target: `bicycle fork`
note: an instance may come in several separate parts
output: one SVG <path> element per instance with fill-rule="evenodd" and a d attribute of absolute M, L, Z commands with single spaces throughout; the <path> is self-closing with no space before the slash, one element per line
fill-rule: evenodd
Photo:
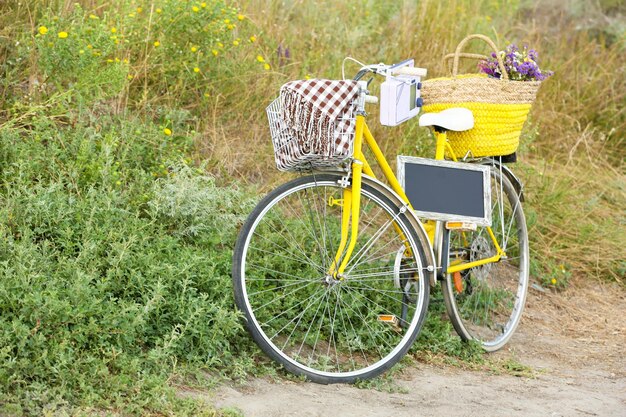
<path fill-rule="evenodd" d="M 352 183 L 350 188 L 346 177 L 343 191 L 341 235 L 340 243 L 333 262 L 327 273 L 334 278 L 341 280 L 355 248 L 358 234 L 358 227 L 360 218 L 362 177 L 363 173 L 375 179 L 376 177 L 362 151 L 363 142 L 364 138 L 375 157 L 385 176 L 390 182 L 393 188 L 407 204 L 407 209 L 412 209 L 404 192 L 368 128 L 363 115 L 359 114 L 356 118 L 356 123 L 354 147 L 354 157 L 351 166 L 351 173 Z M 408 252 L 407 256 L 411 256 L 410 247 L 397 223 L 392 220 L 394 227 L 399 235 L 403 237 L 404 246 Z"/>

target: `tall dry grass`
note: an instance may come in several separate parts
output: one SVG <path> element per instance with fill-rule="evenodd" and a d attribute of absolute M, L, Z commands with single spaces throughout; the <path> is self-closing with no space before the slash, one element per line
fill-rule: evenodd
<path fill-rule="evenodd" d="M 274 56 L 272 73 L 260 78 L 246 79 L 250 88 L 235 107 L 215 107 L 212 116 L 215 123 L 207 124 L 203 151 L 212 156 L 222 170 L 267 189 L 285 179 L 272 170 L 272 152 L 263 109 L 275 95 L 283 81 L 306 77 L 340 78 L 342 58 L 349 56 L 367 62 L 395 62 L 412 56 L 418 65 L 429 68 L 429 76 L 447 75 L 448 71 L 441 58 L 453 50 L 461 39 L 471 33 L 486 33 L 502 47 L 509 43 L 527 43 L 539 51 L 542 67 L 556 72 L 542 87 L 524 132 L 518 167 L 525 183 L 534 255 L 539 261 L 533 267 L 534 275 L 545 283 L 565 284 L 571 275 L 589 275 L 623 282 L 626 269 L 623 253 L 626 198 L 625 152 L 626 112 L 626 57 L 624 7 L 616 2 L 546 1 L 538 2 L 475 0 L 377 2 L 363 1 L 243 1 L 242 8 L 258 28 L 258 34 L 267 55 Z M 381 127 L 377 122 L 377 109 L 371 109 L 370 126 L 386 151 L 431 156 L 432 142 L 430 135 L 410 122 L 393 129 Z M 225 124 L 218 114 L 234 110 L 239 114 Z M 279 58 L 278 47 L 290 49 L 292 59 Z M 485 46 L 478 43 L 470 46 L 476 52 L 489 52 Z M 462 67 L 464 71 L 475 71 L 475 63 L 471 62 Z M 356 65 L 348 64 L 348 74 L 357 70 Z"/>

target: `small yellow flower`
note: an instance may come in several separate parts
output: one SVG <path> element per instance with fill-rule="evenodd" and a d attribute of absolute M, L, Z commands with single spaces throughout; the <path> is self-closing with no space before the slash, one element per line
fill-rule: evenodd
<path fill-rule="evenodd" d="M 58 37 L 62 39 L 64 39 L 68 37 L 68 33 L 64 31 L 62 31 L 58 33 Z"/>
<path fill-rule="evenodd" d="M 84 54 L 85 51 L 81 49 L 80 51 L 79 49 L 79 54 Z"/>
<path fill-rule="evenodd" d="M 204 96 L 205 98 L 209 98 L 210 96 L 210 94 L 206 92 L 205 91 Z"/>
<path fill-rule="evenodd" d="M 238 40 L 234 40 L 236 41 L 233 41 L 233 45 L 236 46 L 238 46 L 240 42 Z"/>
<path fill-rule="evenodd" d="M 224 19 L 224 23 L 227 24 L 231 23 L 230 22 L 230 19 Z"/>
<path fill-rule="evenodd" d="M 163 132 L 166 136 L 170 136 L 172 133 L 172 132 L 169 128 L 165 128 L 164 127 Z"/>
<path fill-rule="evenodd" d="M 137 13 L 141 13 L 143 11 L 142 7 L 139 7 L 136 9 Z"/>
<path fill-rule="evenodd" d="M 257 39 L 256 36 L 252 35 L 254 36 L 250 36 L 249 40 L 253 43 L 256 42 Z"/>
<path fill-rule="evenodd" d="M 120 41 L 116 39 L 114 42 L 116 45 L 119 44 Z"/>
<path fill-rule="evenodd" d="M 265 58 L 264 60 L 263 56 L 259 55 L 258 54 L 256 58 L 257 60 L 257 61 L 261 63 L 265 62 Z"/>
<path fill-rule="evenodd" d="M 196 67 L 194 67 L 193 70 L 195 73 L 199 73 L 200 72 L 200 68 Z"/>
<path fill-rule="evenodd" d="M 556 278 L 552 278 L 551 282 L 553 286 L 554 285 L 558 282 L 557 281 Z"/>
<path fill-rule="evenodd" d="M 41 35 L 43 35 L 47 34 L 48 30 L 49 29 L 45 26 L 40 26 L 38 30 Z"/>
<path fill-rule="evenodd" d="M 159 41 L 155 41 L 154 44 L 155 47 L 159 47 L 160 46 L 160 42 Z"/>
<path fill-rule="evenodd" d="M 118 186 L 122 185 L 121 184 L 121 181 L 118 180 L 118 182 L 117 180 L 115 184 Z"/>
<path fill-rule="evenodd" d="M 120 59 L 116 57 L 115 59 L 114 59 L 116 63 L 119 63 L 120 61 Z"/>
<path fill-rule="evenodd" d="M 227 27 L 228 30 L 233 30 L 235 27 L 236 26 L 232 24 L 228 24 Z"/>
<path fill-rule="evenodd" d="M 113 27 L 110 29 L 111 33 L 116 33 L 117 31 L 118 30 L 114 27 Z"/>
<path fill-rule="evenodd" d="M 130 80 L 134 79 L 133 78 L 133 75 L 130 74 L 126 77 Z"/>
<path fill-rule="evenodd" d="M 128 16 L 132 18 L 135 17 L 135 13 L 134 12 L 130 12 Z"/>
<path fill-rule="evenodd" d="M 99 17 L 93 14 L 90 14 L 89 17 L 90 19 L 94 19 L 95 20 L 99 19 Z"/>
<path fill-rule="evenodd" d="M 310 74 L 306 74 L 305 77 L 306 80 L 312 79 L 311 78 Z"/>
<path fill-rule="evenodd" d="M 197 52 L 197 50 L 198 50 L 196 46 L 192 46 L 191 49 L 192 52 Z"/>
<path fill-rule="evenodd" d="M 217 45 L 219 48 L 223 48 L 224 46 L 224 44 L 220 42 L 218 42 Z"/>
<path fill-rule="evenodd" d="M 238 14 L 237 17 L 237 18 L 239 21 L 243 21 L 245 18 L 246 17 L 242 14 Z"/>
<path fill-rule="evenodd" d="M 193 5 L 192 10 L 197 13 L 200 9 L 198 8 L 200 7 L 194 6 Z"/>
<path fill-rule="evenodd" d="M 217 56 L 219 53 L 219 51 L 214 49 L 211 51 L 214 56 Z"/>
<path fill-rule="evenodd" d="M 94 47 L 90 44 L 88 44 L 87 47 L 88 49 L 92 49 Z"/>
<path fill-rule="evenodd" d="M 267 63 L 264 64 L 264 69 L 266 70 L 270 70 L 270 65 Z"/>
<path fill-rule="evenodd" d="M 129 60 L 125 58 L 126 59 L 124 59 L 121 61 L 125 64 L 129 64 Z"/>
<path fill-rule="evenodd" d="M 206 2 L 202 2 L 201 5 L 202 8 L 206 8 L 207 4 Z"/>
<path fill-rule="evenodd" d="M 156 9 L 156 13 L 160 14 L 161 12 L 162 14 L 162 9 L 158 8 Z"/>
<path fill-rule="evenodd" d="M 107 63 L 113 63 L 114 62 L 113 59 L 107 59 Z"/>

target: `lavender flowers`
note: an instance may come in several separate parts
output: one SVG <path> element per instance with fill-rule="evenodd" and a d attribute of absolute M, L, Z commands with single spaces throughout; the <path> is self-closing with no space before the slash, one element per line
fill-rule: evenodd
<path fill-rule="evenodd" d="M 533 49 L 528 50 L 528 46 L 526 44 L 521 51 L 515 44 L 511 44 L 503 51 L 499 52 L 510 80 L 523 81 L 541 81 L 554 74 L 552 71 L 541 71 L 537 63 L 538 53 Z M 498 65 L 497 56 L 495 52 L 491 54 L 491 58 L 479 62 L 478 66 L 481 71 L 492 77 L 498 78 L 502 77 L 501 71 Z"/>

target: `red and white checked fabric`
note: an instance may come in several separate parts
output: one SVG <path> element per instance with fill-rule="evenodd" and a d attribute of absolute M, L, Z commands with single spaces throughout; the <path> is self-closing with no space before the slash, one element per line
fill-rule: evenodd
<path fill-rule="evenodd" d="M 358 94 L 359 91 L 358 82 L 351 80 L 336 80 L 313 79 L 309 80 L 298 80 L 286 83 L 281 88 L 281 93 L 285 90 L 290 90 L 297 93 L 302 96 L 305 101 L 309 102 L 316 108 L 325 113 L 333 120 L 346 111 Z"/>
<path fill-rule="evenodd" d="M 292 81 L 283 85 L 280 92 L 281 108 L 281 118 L 289 128 L 289 134 L 297 145 L 299 153 L 306 155 L 316 155 L 322 158 L 330 158 L 340 156 L 348 156 L 351 149 L 351 142 L 354 137 L 355 123 L 353 111 L 354 102 L 359 92 L 358 82 L 350 80 L 334 80 L 312 79 Z"/>

